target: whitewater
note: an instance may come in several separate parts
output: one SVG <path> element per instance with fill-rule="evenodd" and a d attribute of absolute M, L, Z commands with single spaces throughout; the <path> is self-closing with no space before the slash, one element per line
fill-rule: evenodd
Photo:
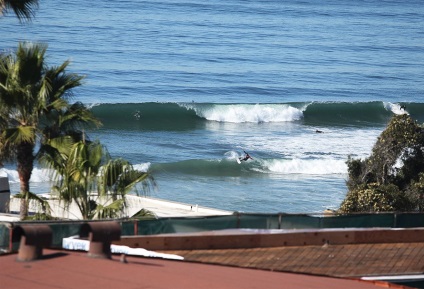
<path fill-rule="evenodd" d="M 48 42 L 48 63 L 54 66 L 71 59 L 70 72 L 86 75 L 84 84 L 73 92 L 72 101 L 83 101 L 104 124 L 99 129 L 86 131 L 90 139 L 102 141 L 112 156 L 128 159 L 139 169 L 151 173 L 158 185 L 148 193 L 153 197 L 235 211 L 266 213 L 280 212 L 295 213 L 315 213 L 338 208 L 346 193 L 347 158 L 367 158 L 379 135 L 393 115 L 407 113 L 419 123 L 424 123 L 424 53 L 423 46 L 424 8 L 421 1 L 361 1 L 354 4 L 350 1 L 241 1 L 237 0 L 187 1 L 127 1 L 116 3 L 101 1 L 42 1 L 33 23 L 21 24 L 11 14 L 0 18 L 1 52 L 9 52 L 16 48 L 18 41 Z M 31 190 L 36 193 L 49 192 L 51 172 L 37 165 L 31 179 Z M 0 169 L 0 175 L 8 175 L 13 193 L 20 191 L 15 164 L 11 163 Z M 245 150 L 254 158 L 239 165 L 235 160 L 244 155 Z"/>

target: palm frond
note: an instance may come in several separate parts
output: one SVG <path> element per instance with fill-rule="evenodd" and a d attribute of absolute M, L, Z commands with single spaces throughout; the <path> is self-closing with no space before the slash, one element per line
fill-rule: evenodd
<path fill-rule="evenodd" d="M 143 208 L 129 218 L 136 219 L 157 219 L 157 217 L 155 213 L 146 209 Z"/>
<path fill-rule="evenodd" d="M 3 134 L 3 138 L 5 142 L 9 145 L 15 145 L 23 143 L 34 143 L 35 141 L 36 135 L 36 131 L 34 127 L 32 126 L 17 126 L 19 127 L 9 128 L 4 130 Z"/>
<path fill-rule="evenodd" d="M 88 109 L 81 103 L 77 102 L 70 106 L 68 110 L 63 114 L 61 115 L 60 122 L 60 126 L 65 130 L 71 130 L 80 128 L 85 127 L 94 127 L 96 128 L 101 126 L 101 122 L 93 116 L 92 112 Z"/>
<path fill-rule="evenodd" d="M 124 201 L 123 199 L 119 199 L 106 206 L 100 205 L 102 204 L 97 204 L 97 206 L 95 210 L 95 213 L 94 218 L 98 219 L 115 218 L 119 217 L 119 213 L 123 211 L 122 210 L 124 205 Z"/>
<path fill-rule="evenodd" d="M 38 1 L 36 0 L 3 0 L 1 1 L 0 2 L 0 14 L 6 13 L 9 9 L 13 10 L 15 14 L 22 23 L 25 19 L 29 21 L 34 17 L 35 11 L 38 7 Z"/>
<path fill-rule="evenodd" d="M 74 143 L 73 138 L 68 136 L 60 137 L 48 140 L 47 142 L 41 145 L 39 150 L 37 154 L 37 158 L 40 163 L 41 164 L 46 167 L 52 169 L 54 179 L 57 179 L 65 175 L 66 171 L 66 167 L 65 165 L 68 159 L 69 153 Z"/>
<path fill-rule="evenodd" d="M 110 160 L 103 166 L 101 172 L 99 176 L 99 193 L 102 195 L 108 194 L 112 194 L 116 196 L 123 196 L 128 193 L 136 187 L 139 183 L 143 183 L 145 185 L 151 181 L 153 181 L 153 179 L 148 173 L 139 171 L 134 169 L 131 163 L 126 160 L 118 158 Z M 147 193 L 147 190 L 149 184 L 145 187 L 147 188 L 143 187 L 143 193 Z"/>

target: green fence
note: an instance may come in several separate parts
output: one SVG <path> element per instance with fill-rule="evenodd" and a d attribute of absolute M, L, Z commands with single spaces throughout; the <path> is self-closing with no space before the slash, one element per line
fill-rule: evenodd
<path fill-rule="evenodd" d="M 370 228 L 374 227 L 401 228 L 424 227 L 424 213 L 393 213 L 371 214 L 338 215 L 330 216 L 298 214 L 247 214 L 237 213 L 232 215 L 222 216 L 192 217 L 185 218 L 181 217 L 138 220 L 117 220 L 121 225 L 121 231 L 122 235 L 145 235 L 179 233 L 185 233 L 216 230 L 235 229 L 314 229 L 337 228 Z M 14 226 L 25 224 L 48 224 L 51 228 L 53 232 L 53 239 L 52 243 L 54 247 L 62 247 L 62 238 L 79 235 L 79 229 L 83 221 L 63 221 L 49 222 L 18 222 L 0 223 L 0 252 L 7 252 L 17 250 L 18 243 L 11 243 L 11 233 Z"/>
<path fill-rule="evenodd" d="M 11 228 L 10 230 L 11 224 L 7 223 L 0 223 L 0 253 L 3 253 L 9 251 L 10 249 L 9 245 L 11 237 Z"/>

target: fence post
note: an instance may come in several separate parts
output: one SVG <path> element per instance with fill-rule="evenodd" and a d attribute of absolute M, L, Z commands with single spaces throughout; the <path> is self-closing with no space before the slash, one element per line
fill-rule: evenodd
<path fill-rule="evenodd" d="M 8 226 L 9 230 L 9 252 L 12 252 L 13 248 L 13 244 L 12 235 L 14 225 L 13 223 Z"/>
<path fill-rule="evenodd" d="M 138 220 L 134 220 L 133 223 L 134 221 L 134 235 L 137 236 L 138 234 Z"/>
<path fill-rule="evenodd" d="M 240 227 L 240 213 L 238 212 L 236 212 L 237 222 L 237 226 L 236 224 L 237 227 L 235 228 L 239 229 Z"/>

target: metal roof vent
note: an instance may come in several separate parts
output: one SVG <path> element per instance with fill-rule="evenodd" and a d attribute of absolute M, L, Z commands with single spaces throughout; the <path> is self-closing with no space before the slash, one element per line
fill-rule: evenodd
<path fill-rule="evenodd" d="M 42 257 L 42 251 L 43 247 L 49 247 L 52 242 L 52 232 L 51 228 L 47 225 L 21 225 L 14 228 L 12 232 L 12 242 L 16 242 L 20 241 L 20 243 L 17 260 L 20 261 L 32 261 L 38 259 Z"/>
<path fill-rule="evenodd" d="M 90 243 L 89 247 L 88 256 L 98 258 L 111 258 L 111 242 L 120 240 L 121 234 L 121 228 L 118 222 L 91 222 L 82 224 L 80 230 L 80 238 L 88 237 Z"/>

